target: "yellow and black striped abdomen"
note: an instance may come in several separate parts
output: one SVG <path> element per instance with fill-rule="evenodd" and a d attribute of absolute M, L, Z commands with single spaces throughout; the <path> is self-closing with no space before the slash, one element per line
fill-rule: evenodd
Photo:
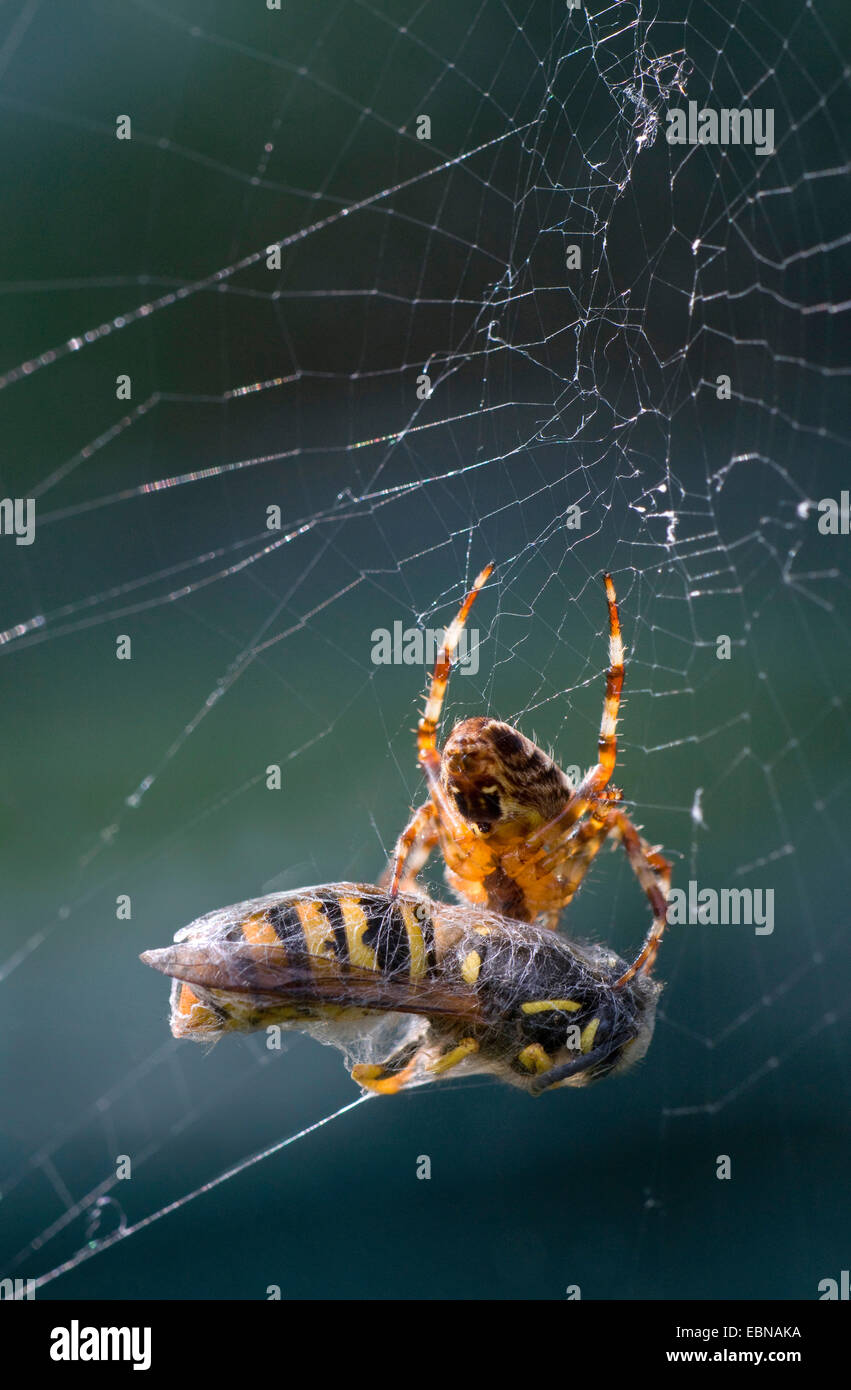
<path fill-rule="evenodd" d="M 334 1019 L 362 1017 L 371 1004 L 360 983 L 366 972 L 397 987 L 426 978 L 435 968 L 434 926 L 425 902 L 410 896 L 389 899 L 385 894 L 355 885 L 329 885 L 253 900 L 206 915 L 176 935 L 176 946 L 150 955 L 160 957 L 153 964 L 175 975 L 170 1022 L 175 1036 L 192 1036 L 202 1040 L 230 1031 L 248 1031 L 274 1023 L 302 1023 L 319 1018 Z"/>
<path fill-rule="evenodd" d="M 313 894 L 298 894 L 267 909 L 262 914 L 266 939 L 280 943 L 288 957 L 332 962 L 342 969 L 349 967 L 374 971 L 395 978 L 421 979 L 434 964 L 434 940 L 433 925 L 427 912 L 411 899 L 390 899 L 374 893 L 329 891 L 326 887 Z"/>

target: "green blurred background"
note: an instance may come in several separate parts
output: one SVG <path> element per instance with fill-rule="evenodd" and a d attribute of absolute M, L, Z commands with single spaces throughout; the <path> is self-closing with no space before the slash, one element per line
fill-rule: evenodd
<path fill-rule="evenodd" d="M 254 1039 L 226 1039 L 210 1053 L 167 1036 L 167 984 L 136 960 L 202 912 L 268 891 L 377 875 L 421 788 L 412 732 L 425 672 L 370 663 L 374 628 L 448 622 L 471 575 L 491 557 L 497 572 L 475 608 L 481 668 L 451 681 L 449 719 L 487 710 L 515 721 L 568 764 L 593 761 L 606 655 L 601 569 L 615 573 L 629 655 L 618 778 L 646 834 L 672 854 L 676 884 L 775 890 L 774 935 L 721 926 L 671 930 L 659 959 L 664 1011 L 648 1060 L 628 1079 L 538 1100 L 475 1080 L 369 1103 L 46 1285 L 40 1297 L 264 1298 L 270 1284 L 289 1298 L 558 1298 L 575 1283 L 585 1298 L 817 1297 L 817 1283 L 847 1267 L 847 788 L 848 538 L 819 536 L 814 503 L 847 483 L 848 404 L 840 337 L 847 297 L 847 9 L 833 3 L 744 5 L 731 17 L 694 3 L 569 11 L 558 3 L 290 3 L 278 14 L 257 3 L 84 3 L 66 7 L 5 6 L 0 138 L 9 206 L 2 224 L 2 496 L 36 496 L 39 528 L 31 548 L 0 536 L 0 631 L 47 617 L 0 643 L 5 731 L 0 782 L 2 917 L 1 1272 L 35 1276 L 355 1098 L 338 1054 L 295 1034 L 279 1056 Z M 684 99 L 663 89 L 684 48 L 692 66 L 686 94 L 702 103 L 774 107 L 778 154 L 672 149 L 641 122 Z M 604 855 L 571 911 L 570 930 L 631 952 L 647 930 L 644 900 L 619 857 Z M 18 376 L 18 365 L 165 296 L 160 306 Z M 233 266 L 277 239 L 286 241 L 281 272 Z M 133 1158 L 133 1179 L 109 1185 L 119 1153 Z M 582 246 L 582 272 L 565 272 L 565 245 Z M 115 660 L 117 635 L 132 636 L 132 662 Z M 116 116 L 132 117 L 132 141 L 115 140 Z M 432 141 L 414 138 L 417 115 L 431 115 Z M 263 784 L 270 763 L 284 769 L 280 793 Z M 132 921 L 116 921 L 117 895 L 131 895 Z M 120 373 L 132 377 L 131 403 L 114 398 Z M 270 505 L 281 506 L 283 533 L 265 530 Z M 734 398 L 720 403 L 713 384 L 726 371 Z M 733 659 L 716 659 L 717 635 L 731 635 Z M 715 1179 L 719 1154 L 731 1155 L 732 1181 Z M 415 395 L 423 369 L 436 386 L 427 402 Z M 415 1178 L 420 1154 L 432 1157 L 431 1181 Z"/>

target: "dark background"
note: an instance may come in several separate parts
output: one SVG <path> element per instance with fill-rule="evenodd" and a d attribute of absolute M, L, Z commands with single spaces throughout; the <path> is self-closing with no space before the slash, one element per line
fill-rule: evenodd
<path fill-rule="evenodd" d="M 260 1298 L 276 1283 L 285 1297 L 558 1297 L 578 1282 L 585 1298 L 811 1297 L 847 1264 L 847 788 L 848 538 L 819 535 L 815 503 L 847 486 L 847 332 L 848 10 L 839 3 L 566 7 L 559 3 L 301 3 L 270 13 L 260 2 L 6 5 L 0 133 L 7 211 L 2 221 L 1 496 L 37 497 L 36 544 L 0 537 L 0 670 L 5 731 L 0 772 L 3 1053 L 0 1272 L 40 1276 L 125 1220 L 131 1224 L 357 1095 L 338 1054 L 295 1034 L 279 1056 L 254 1039 L 226 1039 L 210 1053 L 168 1039 L 165 983 L 136 960 L 198 914 L 232 901 L 315 882 L 376 878 L 420 788 L 412 732 L 425 673 L 370 663 L 373 628 L 448 622 L 471 575 L 491 557 L 497 572 L 475 608 L 481 670 L 452 679 L 448 718 L 488 711 L 516 721 L 568 764 L 593 761 L 606 651 L 600 571 L 613 570 L 629 654 L 618 779 L 647 835 L 673 857 L 676 885 L 775 889 L 775 934 L 711 925 L 671 930 L 659 958 L 664 1010 L 648 1060 L 626 1079 L 538 1100 L 472 1079 L 367 1104 L 44 1287 L 43 1297 Z M 666 145 L 664 111 L 687 101 L 775 109 L 776 155 Z M 635 951 L 647 927 L 644 900 L 619 857 L 603 856 L 571 911 L 569 929 Z M 280 273 L 256 257 L 272 240 L 285 243 Z M 691 67 L 684 97 L 669 84 L 684 49 Z M 119 1153 L 133 1158 L 132 1181 L 110 1182 Z M 283 766 L 283 791 L 265 790 L 267 764 Z M 115 401 L 118 374 L 132 376 L 132 402 Z M 133 661 L 115 661 L 115 639 L 132 636 Z M 582 246 L 582 271 L 564 270 L 569 244 Z M 731 1155 L 733 1180 L 716 1181 L 717 1155 Z M 128 113 L 134 138 L 115 140 L 115 117 Z M 420 403 L 415 379 L 426 368 L 435 392 Z M 132 896 L 132 921 L 115 921 L 120 893 Z M 265 530 L 271 504 L 281 506 L 284 532 Z M 732 400 L 716 400 L 718 374 L 732 376 Z M 717 635 L 732 637 L 732 660 L 716 660 Z M 431 142 L 414 138 L 421 113 L 432 117 Z M 415 1179 L 420 1154 L 432 1157 L 432 1181 Z"/>

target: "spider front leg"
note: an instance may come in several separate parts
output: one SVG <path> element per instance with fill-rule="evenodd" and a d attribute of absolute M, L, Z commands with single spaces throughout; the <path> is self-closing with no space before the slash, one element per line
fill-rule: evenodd
<path fill-rule="evenodd" d="M 398 840 L 390 877 L 390 865 L 382 878 L 382 887 L 390 879 L 390 896 L 395 897 L 400 891 L 415 891 L 415 880 L 438 842 L 440 820 L 461 830 L 455 810 L 448 803 L 440 787 L 440 755 L 437 749 L 437 732 L 451 668 L 451 662 L 475 599 L 492 572 L 494 566 L 489 564 L 481 571 L 463 602 L 456 617 L 446 632 L 436 660 L 424 713 L 418 724 L 417 739 L 418 761 L 424 772 L 431 792 L 431 800 L 420 807 Z"/>
<path fill-rule="evenodd" d="M 599 796 L 608 783 L 615 768 L 617 752 L 617 724 L 624 680 L 624 651 L 615 591 L 611 576 L 607 573 L 604 577 L 609 615 L 609 665 L 606 677 L 606 687 L 598 746 L 598 765 L 583 779 L 583 786 L 587 784 L 587 794 Z"/>
<path fill-rule="evenodd" d="M 609 665 L 607 670 L 604 704 L 598 741 L 598 762 L 583 778 L 570 801 L 577 803 L 599 797 L 611 779 L 616 764 L 617 750 L 617 725 L 624 681 L 624 651 L 615 590 L 611 576 L 607 573 L 604 577 L 609 616 Z"/>
<path fill-rule="evenodd" d="M 395 897 L 400 892 L 415 892 L 417 876 L 424 866 L 439 839 L 437 810 L 431 800 L 420 806 L 398 839 L 393 858 L 381 877 L 380 886 L 387 887 L 389 882 L 389 897 Z"/>
<path fill-rule="evenodd" d="M 463 631 L 471 608 L 478 594 L 493 571 L 493 564 L 488 564 L 477 577 L 472 588 L 464 600 L 455 619 L 447 630 L 440 650 L 437 656 L 423 718 L 419 721 L 417 738 L 418 760 L 429 776 L 429 753 L 436 753 L 437 747 L 436 735 L 451 669 L 451 661 Z"/>
<path fill-rule="evenodd" d="M 607 670 L 604 704 L 598 741 L 598 762 L 588 772 L 575 789 L 564 807 L 556 817 L 530 837 L 530 845 L 545 844 L 552 841 L 556 835 L 562 835 L 586 813 L 593 801 L 601 797 L 611 778 L 615 767 L 617 754 L 617 723 L 624 681 L 624 651 L 615 590 L 611 576 L 607 573 L 604 577 L 609 616 L 609 665 Z"/>

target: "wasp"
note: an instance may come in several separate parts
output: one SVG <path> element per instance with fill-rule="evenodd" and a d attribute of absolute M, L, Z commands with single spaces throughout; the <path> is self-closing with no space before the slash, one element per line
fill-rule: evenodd
<path fill-rule="evenodd" d="M 170 1027 L 174 1036 L 212 1042 L 222 1035 L 279 1027 L 305 1031 L 346 1053 L 354 1080 L 366 1090 L 386 1095 L 452 1075 L 486 1073 L 535 1095 L 564 1086 L 581 1086 L 626 1070 L 645 1055 L 652 1036 L 660 985 L 649 976 L 653 953 L 645 948 L 632 967 L 602 945 L 573 942 L 542 926 L 511 920 L 484 907 L 440 904 L 413 892 L 394 894 L 373 885 L 338 883 L 253 899 L 209 913 L 176 933 L 174 946 L 143 952 L 142 961 L 172 978 Z"/>

